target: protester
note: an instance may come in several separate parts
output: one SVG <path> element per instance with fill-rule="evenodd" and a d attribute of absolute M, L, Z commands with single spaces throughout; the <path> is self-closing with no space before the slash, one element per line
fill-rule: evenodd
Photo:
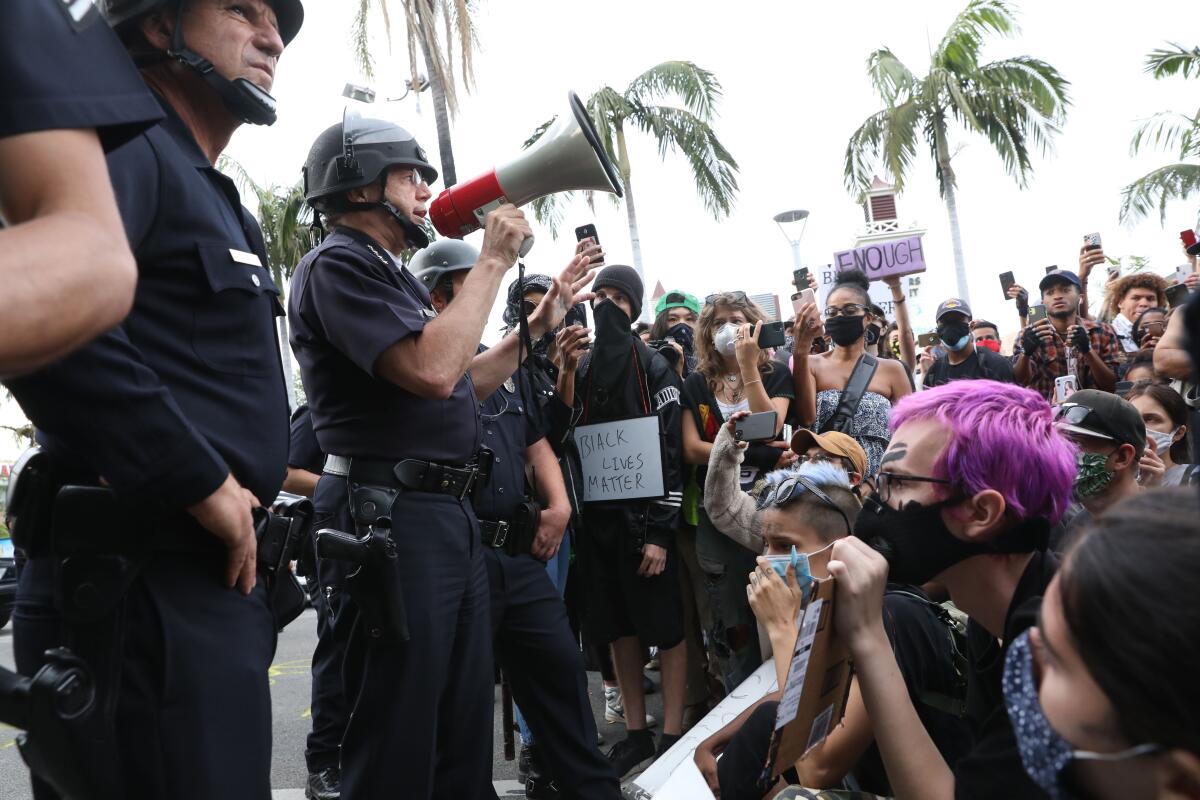
<path fill-rule="evenodd" d="M 1129 383 L 1134 383 L 1142 381 L 1159 381 L 1160 379 L 1154 368 L 1155 350 L 1141 350 L 1131 356 L 1123 367 L 1124 371 L 1122 375 L 1123 380 Z"/>
<path fill-rule="evenodd" d="M 1127 357 L 1132 359 L 1139 350 L 1153 350 L 1165 332 L 1167 323 L 1168 309 L 1159 307 L 1146 308 L 1137 315 L 1131 330 L 1130 339 L 1137 344 L 1138 350 L 1133 351 L 1132 356 L 1127 350 Z"/>
<path fill-rule="evenodd" d="M 1114 390 L 1120 350 L 1116 335 L 1110 326 L 1082 318 L 1080 314 L 1081 282 L 1074 273 L 1064 270 L 1055 270 L 1044 277 L 1039 285 L 1048 316 L 1023 329 L 1021 336 L 1014 346 L 1014 374 L 1018 383 L 1033 389 L 1051 402 L 1056 402 L 1056 378 L 1075 375 L 1078 389 L 1095 388 L 1110 392 Z"/>
<path fill-rule="evenodd" d="M 1153 490 L 1119 503 L 1090 525 L 1047 588 L 1035 625 L 1011 643 L 1004 668 L 1004 699 L 1026 774 L 1045 796 L 1097 800 L 1181 800 L 1200 796 L 1200 686 L 1193 667 L 1200 655 L 1200 616 L 1194 603 L 1195 577 L 1200 571 L 1200 537 L 1196 536 L 1197 496 L 1193 489 Z"/>
<path fill-rule="evenodd" d="M 666 346 L 658 349 L 665 356 L 683 379 L 695 369 L 698 360 L 695 347 L 695 333 L 701 309 L 699 300 L 695 296 L 679 290 L 671 290 L 658 299 L 655 309 L 656 319 L 649 332 L 649 341 L 664 342 Z"/>
<path fill-rule="evenodd" d="M 930 800 L 1038 797 L 1040 791 L 1024 770 L 1001 692 L 1003 656 L 1013 641 L 1033 623 L 1036 605 L 1058 566 L 1055 557 L 1044 550 L 1049 529 L 1066 511 L 1075 469 L 1071 445 L 1055 430 L 1050 406 L 1033 391 L 991 381 L 959 381 L 905 398 L 895 409 L 891 442 L 880 473 L 878 493 L 867 500 L 850 537 L 835 542 L 828 570 L 836 580 L 834 622 L 853 659 L 863 699 L 895 798 Z M 968 615 L 968 717 L 976 727 L 972 750 L 952 765 L 942 757 L 927 733 L 909 696 L 883 625 L 881 598 L 888 580 L 920 585 L 932 580 L 945 587 L 956 606 Z"/>
<path fill-rule="evenodd" d="M 1135 323 L 1142 314 L 1151 308 L 1163 309 L 1167 306 L 1165 292 L 1166 280 L 1160 276 L 1149 272 L 1138 272 L 1117 279 L 1107 284 L 1101 318 L 1110 320 L 1124 354 L 1132 353 L 1144 346 L 1136 336 Z"/>
<path fill-rule="evenodd" d="M 748 450 L 741 475 L 742 486 L 749 490 L 761 474 L 785 465 L 789 460 L 786 442 L 778 440 L 794 393 L 791 376 L 786 366 L 770 359 L 768 353 L 757 345 L 765 315 L 742 291 L 711 295 L 700 317 L 697 334 L 698 366 L 684 384 L 683 446 L 686 463 L 697 465 L 697 482 L 703 486 L 713 444 L 721 425 L 738 411 L 775 413 L 775 429 L 770 441 L 753 443 Z M 716 530 L 704 509 L 699 509 L 696 539 L 697 558 L 708 599 L 710 645 L 716 653 L 726 691 L 734 689 L 761 664 L 757 633 L 745 593 L 745 576 L 753 569 L 756 553 L 740 546 Z"/>
<path fill-rule="evenodd" d="M 981 319 L 971 322 L 971 331 L 977 347 L 982 347 L 994 353 L 1000 354 L 1002 344 L 998 326 L 994 323 Z"/>
<path fill-rule="evenodd" d="M 987 379 L 1011 383 L 1015 383 L 1010 362 L 989 347 L 978 346 L 976 338 L 979 334 L 972 331 L 972 312 L 966 302 L 955 297 L 941 303 L 936 310 L 937 334 L 947 350 L 946 355 L 936 360 L 929 368 L 922 382 L 922 389 L 929 389 L 955 380 L 968 379 Z M 994 337 L 992 341 L 999 345 L 998 337 Z"/>
<path fill-rule="evenodd" d="M 1157 482 L 1145 481 L 1143 485 L 1175 486 L 1200 481 L 1200 470 L 1190 462 L 1187 442 L 1189 409 L 1181 396 L 1168 385 L 1145 381 L 1135 383 L 1125 397 L 1139 412 L 1145 425 L 1147 438 L 1147 452 L 1153 450 L 1161 460 L 1163 471 Z"/>
<path fill-rule="evenodd" d="M 799 425 L 821 431 L 838 430 L 855 438 L 868 454 L 868 479 L 878 471 L 882 454 L 888 440 L 888 420 L 892 405 L 914 390 L 908 375 L 899 363 L 888 360 L 877 360 L 865 353 L 864 337 L 866 308 L 870 305 L 867 278 L 859 271 L 843 271 L 826 299 L 824 330 L 832 336 L 833 350 L 813 356 L 809 355 L 813 339 L 820 334 L 821 326 L 815 305 L 807 304 L 797 315 L 793 376 L 795 385 L 796 415 Z M 862 393 L 845 391 L 852 382 L 862 384 Z M 853 381 L 857 373 L 861 381 Z"/>
<path fill-rule="evenodd" d="M 765 556 L 780 558 L 797 552 L 804 568 L 798 573 L 789 564 L 783 578 L 761 557 L 750 577 L 749 600 L 771 643 L 779 687 L 785 684 L 795 645 L 802 573 L 822 581 L 829 577 L 826 569 L 831 543 L 848 535 L 861 506 L 841 465 L 820 460 L 770 474 L 753 516 L 765 541 Z M 971 734 L 965 718 L 948 710 L 965 702 L 966 682 L 958 672 L 948 612 L 932 603 L 918 587 L 889 583 L 884 597 L 886 629 L 922 722 L 947 761 L 954 762 L 969 749 Z M 760 798 L 766 787 L 759 784 L 775 721 L 779 695 L 776 691 L 699 746 L 694 759 L 721 798 Z M 856 681 L 852 681 L 843 720 L 820 747 L 797 762 L 788 780 L 815 788 L 835 788 L 849 776 L 860 789 L 885 796 L 891 792 Z M 723 465 L 714 462 L 709 471 L 722 483 L 732 483 L 734 461 L 726 459 Z M 732 512 L 744 518 L 756 502 L 744 493 L 731 501 L 742 508 Z M 737 538 L 744 538 L 750 531 L 730 531 Z M 730 439 L 732 423 L 721 434 Z M 714 765 L 713 758 L 723 750 L 722 759 Z"/>

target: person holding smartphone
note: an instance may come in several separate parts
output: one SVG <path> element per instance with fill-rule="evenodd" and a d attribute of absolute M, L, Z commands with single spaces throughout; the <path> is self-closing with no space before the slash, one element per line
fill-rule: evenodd
<path fill-rule="evenodd" d="M 1047 316 L 1027 326 L 1014 346 L 1014 374 L 1018 383 L 1038 391 L 1050 402 L 1055 402 L 1055 384 L 1059 377 L 1075 375 L 1078 389 L 1094 388 L 1112 392 L 1115 387 L 1120 348 L 1116 334 L 1110 325 L 1082 318 L 1079 314 L 1082 294 L 1082 282 L 1078 276 L 1067 270 L 1054 270 L 1041 280 L 1039 287 Z"/>
<path fill-rule="evenodd" d="M 980 345 L 972 328 L 972 312 L 966 302 L 957 298 L 950 298 L 940 304 L 936 312 L 937 335 L 948 351 L 931 365 L 923 381 L 923 388 L 927 389 L 959 379 L 988 379 L 1010 383 L 1015 382 L 1010 361 L 991 349 Z"/>

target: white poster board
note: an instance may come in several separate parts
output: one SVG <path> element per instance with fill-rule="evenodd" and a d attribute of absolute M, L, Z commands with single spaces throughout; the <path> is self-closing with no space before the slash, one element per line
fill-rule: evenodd
<path fill-rule="evenodd" d="M 602 502 L 665 497 L 666 493 L 664 480 L 662 442 L 660 435 L 660 421 L 657 415 L 576 426 L 574 438 L 581 460 L 584 488 L 584 502 Z"/>

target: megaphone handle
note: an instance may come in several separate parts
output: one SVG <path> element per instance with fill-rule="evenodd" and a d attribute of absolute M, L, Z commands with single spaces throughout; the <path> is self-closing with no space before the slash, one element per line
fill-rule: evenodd
<path fill-rule="evenodd" d="M 521 246 L 518 252 L 519 257 L 522 258 L 526 257 L 531 250 L 535 242 L 535 238 L 532 234 L 525 237 Z"/>

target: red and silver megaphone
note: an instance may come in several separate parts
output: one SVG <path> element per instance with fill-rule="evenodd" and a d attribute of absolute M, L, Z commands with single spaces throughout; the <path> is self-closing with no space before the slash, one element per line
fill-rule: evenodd
<path fill-rule="evenodd" d="M 559 118 L 545 134 L 515 159 L 491 171 L 443 191 L 429 207 L 429 216 L 437 231 L 447 237 L 460 238 L 482 227 L 486 213 L 506 202 L 521 206 L 540 197 L 561 191 L 580 190 L 597 190 L 623 196 L 622 184 L 600 141 L 592 121 L 579 97 L 573 92 L 568 92 L 571 113 Z M 526 256 L 533 243 L 533 237 L 528 237 L 522 245 L 519 255 Z"/>

